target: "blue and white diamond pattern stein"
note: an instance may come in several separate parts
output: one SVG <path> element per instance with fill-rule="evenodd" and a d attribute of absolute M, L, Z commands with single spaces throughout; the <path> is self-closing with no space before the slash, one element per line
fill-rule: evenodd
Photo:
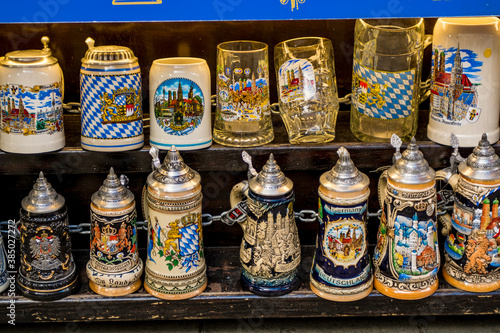
<path fill-rule="evenodd" d="M 137 149 L 144 145 L 141 78 L 141 72 L 138 61 L 133 52 L 127 47 L 111 45 L 94 47 L 94 40 L 89 37 L 86 41 L 88 49 L 82 61 L 80 73 L 81 105 L 82 117 L 81 122 L 82 126 L 81 143 L 84 149 L 96 151 L 123 151 Z"/>
<path fill-rule="evenodd" d="M 147 292 L 156 297 L 169 300 L 178 300 L 193 297 L 201 293 L 207 287 L 206 265 L 204 256 L 201 208 L 202 199 L 200 175 L 185 164 L 176 148 L 172 145 L 162 165 L 159 159 L 158 154 L 159 150 L 155 147 L 151 148 L 150 153 L 153 158 L 153 172 L 149 174 L 143 193 L 143 213 L 148 222 L 148 240 L 144 287 Z"/>
<path fill-rule="evenodd" d="M 124 175 L 117 176 L 112 167 L 107 177 L 97 192 L 92 195 L 91 202 L 91 233 L 90 258 L 86 269 L 91 289 L 99 294 L 107 296 L 120 296 L 129 294 L 140 288 L 141 284 L 140 276 L 143 270 L 143 264 L 138 255 L 137 234 L 137 216 L 135 200 L 132 192 L 126 188 L 129 179 Z"/>
<path fill-rule="evenodd" d="M 20 259 L 21 263 L 17 277 L 17 286 L 24 296 L 36 300 L 50 301 L 59 299 L 69 295 L 75 290 L 77 283 L 77 272 L 71 250 L 71 241 L 69 233 L 68 210 L 65 204 L 65 199 L 53 189 L 51 185 L 41 171 L 39 177 L 36 181 L 32 190 L 22 201 L 22 207 L 20 211 L 21 232 L 20 241 Z"/>
<path fill-rule="evenodd" d="M 298 268 L 301 258 L 300 242 L 293 207 L 295 196 L 293 189 L 293 182 L 281 171 L 272 154 L 259 174 L 253 167 L 250 155 L 243 151 L 243 160 L 249 165 L 248 180 L 235 185 L 231 193 L 231 206 L 235 207 L 229 215 L 240 215 L 240 219 L 236 220 L 242 228 L 244 234 L 240 248 L 240 261 L 243 267 L 242 278 L 242 285 L 254 294 L 262 296 L 278 296 L 286 294 L 294 290 L 299 285 Z M 242 202 L 248 205 L 241 206 Z"/>
<path fill-rule="evenodd" d="M 44 35 L 41 40 L 45 48 L 38 50 L 20 50 L 7 53 L 4 57 L 0 57 L 0 107 L 1 111 L 0 124 L 0 147 L 3 151 L 24 154 L 49 152 L 63 148 L 65 144 L 62 101 L 64 96 L 63 75 L 57 59 L 53 56 L 48 44 L 50 39 Z"/>
<path fill-rule="evenodd" d="M 394 134 L 391 140 L 392 145 L 397 149 L 393 158 L 394 164 L 381 175 L 378 186 L 378 192 L 380 204 L 383 210 L 377 236 L 377 243 L 373 258 L 374 270 L 374 286 L 379 292 L 393 298 L 410 300 L 423 298 L 431 295 L 438 289 L 438 282 L 437 273 L 440 266 L 440 256 L 437 235 L 437 212 L 436 173 L 427 163 L 413 138 L 405 151 L 400 154 L 401 140 Z"/>
<path fill-rule="evenodd" d="M 366 221 L 370 182 L 368 177 L 357 169 L 353 163 L 347 150 L 342 147 L 337 151 L 339 159 L 334 167 L 320 177 L 319 196 L 319 229 L 315 254 L 310 276 L 310 286 L 312 291 L 319 296 L 326 299 L 336 301 L 354 301 L 366 297 L 371 291 L 373 287 L 373 278 L 368 250 L 367 231 L 367 221 Z"/>

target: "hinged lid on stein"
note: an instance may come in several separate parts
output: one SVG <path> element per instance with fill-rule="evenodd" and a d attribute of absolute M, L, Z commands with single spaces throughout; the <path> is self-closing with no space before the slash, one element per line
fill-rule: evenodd
<path fill-rule="evenodd" d="M 337 150 L 339 157 L 338 161 L 332 169 L 322 174 L 320 178 L 320 184 L 328 190 L 339 192 L 353 192 L 362 190 L 368 187 L 370 182 L 368 177 L 357 169 L 350 157 L 349 152 L 343 146 Z"/>
<path fill-rule="evenodd" d="M 33 187 L 28 196 L 23 199 L 21 204 L 23 209 L 30 213 L 35 213 L 40 214 L 54 212 L 60 209 L 64 206 L 65 202 L 64 197 L 59 194 L 53 189 L 51 185 L 44 176 L 42 171 L 40 172 L 39 177 L 36 181 Z"/>
<path fill-rule="evenodd" d="M 466 160 L 461 163 L 458 168 L 459 173 L 468 178 L 474 180 L 488 180 L 492 181 L 500 179 L 500 160 L 493 147 L 492 147 L 487 139 L 487 135 L 484 133 L 476 148 L 475 147 L 472 153 L 468 156 Z"/>
<path fill-rule="evenodd" d="M 92 203 L 99 208 L 108 209 L 114 209 L 127 206 L 134 201 L 134 195 L 126 186 L 128 183 L 128 179 L 125 175 L 121 175 L 119 178 L 115 173 L 113 168 L 110 168 L 110 171 L 105 181 L 98 191 L 93 194 L 91 198 Z"/>
<path fill-rule="evenodd" d="M 149 174 L 147 181 L 147 185 L 158 192 L 164 192 L 168 193 L 189 191 L 200 187 L 201 179 L 199 173 L 193 170 L 185 164 L 179 153 L 173 145 L 161 165 L 158 155 L 159 151 L 157 147 L 151 147 L 150 153 L 153 158 L 153 172 Z"/>
<path fill-rule="evenodd" d="M 82 64 L 89 65 L 105 65 L 130 64 L 138 61 L 133 52 L 130 48 L 123 46 L 112 45 L 94 46 L 95 42 L 90 36 L 85 41 L 88 46 L 88 50 L 87 50 L 84 58 L 82 58 Z"/>
<path fill-rule="evenodd" d="M 434 170 L 430 167 L 428 163 L 424 158 L 422 152 L 419 150 L 414 137 L 412 137 L 411 141 L 406 150 L 401 154 L 398 152 L 401 145 L 401 141 L 396 141 L 400 138 L 392 136 L 391 142 L 396 149 L 394 156 L 395 161 L 388 171 L 388 178 L 399 183 L 411 185 L 427 183 L 434 180 L 436 174 Z"/>
<path fill-rule="evenodd" d="M 271 153 L 267 162 L 259 173 L 254 177 L 249 180 L 249 187 L 251 191 L 259 195 L 266 196 L 280 196 L 285 195 L 293 190 L 293 183 L 290 179 L 286 177 L 277 164 L 272 153 Z"/>
<path fill-rule="evenodd" d="M 52 65 L 58 62 L 57 58 L 53 57 L 50 48 L 47 46 L 50 40 L 48 36 L 44 36 L 40 39 L 44 47 L 45 48 L 41 49 L 20 50 L 7 53 L 0 61 L 0 66 L 11 67 L 20 67 L 24 68 L 29 67 L 42 67 Z"/>

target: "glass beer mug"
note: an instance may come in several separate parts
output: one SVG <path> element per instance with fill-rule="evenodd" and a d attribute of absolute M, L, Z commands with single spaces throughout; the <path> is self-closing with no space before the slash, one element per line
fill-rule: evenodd
<path fill-rule="evenodd" d="M 367 20 L 357 19 L 355 27 L 355 35 L 351 106 L 351 131 L 357 138 L 363 141 L 389 141 L 393 133 L 397 134 L 403 141 L 408 141 L 416 132 L 418 120 L 418 111 L 419 103 L 427 96 L 428 92 L 423 94 L 420 89 L 423 52 L 424 48 L 431 44 L 432 36 L 424 34 L 424 20 L 419 19 Z"/>

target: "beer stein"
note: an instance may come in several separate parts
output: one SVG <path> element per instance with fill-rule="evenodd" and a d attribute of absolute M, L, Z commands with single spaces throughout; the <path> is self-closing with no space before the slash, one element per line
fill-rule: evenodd
<path fill-rule="evenodd" d="M 500 71 L 499 60 L 500 42 L 499 17 L 477 17 L 459 18 L 452 18 L 439 18 L 435 24 L 433 38 L 432 77 L 430 101 L 430 113 L 427 134 L 430 139 L 441 144 L 449 145 L 449 138 L 452 133 L 456 135 L 460 142 L 461 147 L 474 147 L 480 139 L 482 133 L 486 133 L 491 142 L 498 142 L 500 131 L 499 125 L 500 103 L 500 96 L 497 92 L 500 84 Z"/>
<path fill-rule="evenodd" d="M 373 287 L 373 278 L 368 250 L 367 233 L 367 210 L 369 194 L 369 179 L 365 174 L 358 171 L 345 148 L 341 147 L 338 151 L 339 159 L 334 167 L 320 177 L 319 196 L 319 231 L 316 244 L 316 249 L 310 276 L 310 287 L 315 294 L 326 299 L 336 301 L 353 301 L 361 299 L 369 295 Z"/>
<path fill-rule="evenodd" d="M 293 207 L 295 198 L 292 181 L 284 175 L 277 164 L 272 153 L 260 173 L 256 172 L 252 165 L 251 158 L 247 153 L 243 151 L 243 159 L 249 166 L 249 180 L 234 187 L 231 194 L 231 206 L 236 208 L 237 213 L 244 211 L 237 221 L 243 229 L 244 236 L 240 248 L 240 260 L 243 267 L 242 278 L 242 285 L 255 294 L 263 296 L 278 296 L 291 292 L 299 284 L 297 268 L 300 262 L 301 256 L 300 244 Z M 247 208 L 241 207 L 239 202 L 242 198 L 246 198 Z"/>
<path fill-rule="evenodd" d="M 9 277 L 7 267 L 7 260 L 3 239 L 1 235 L 0 236 L 0 293 L 7 289 L 10 283 L 9 282 Z"/>
<path fill-rule="evenodd" d="M 7 152 L 28 154 L 54 151 L 63 148 L 65 144 L 62 103 L 64 94 L 64 83 L 62 71 L 56 58 L 52 56 L 52 52 L 48 46 L 49 38 L 45 36 L 41 38 L 44 48 L 40 50 L 21 50 L 11 52 L 0 58 L 0 104 L 1 108 L 0 125 L 0 149 Z"/>
<path fill-rule="evenodd" d="M 316 37 L 307 37 L 288 40 L 277 44 L 274 49 L 274 60 L 275 64 L 280 108 L 280 113 L 287 130 L 289 141 L 294 144 L 303 143 L 323 143 L 331 141 L 335 138 L 335 126 L 339 107 L 334 64 L 333 46 L 329 39 Z"/>
<path fill-rule="evenodd" d="M 460 289 L 471 292 L 488 292 L 500 288 L 500 219 L 499 215 L 500 185 L 500 160 L 487 139 L 487 135 L 483 133 L 482 138 L 467 159 L 462 159 L 458 167 L 458 173 L 447 177 L 446 172 L 438 172 L 438 176 L 447 179 L 455 191 L 452 215 L 447 214 L 439 218 L 444 223 L 446 232 L 445 251 L 445 263 L 443 269 L 443 276 L 448 283 Z"/>
<path fill-rule="evenodd" d="M 419 104 L 430 92 L 422 92 L 420 86 L 424 47 L 431 44 L 432 36 L 425 35 L 424 21 L 422 18 L 404 19 L 397 19 L 372 19 L 368 20 L 360 19 L 356 21 L 354 36 L 354 56 L 353 67 L 351 116 L 350 127 L 353 134 L 362 141 L 389 141 L 392 133 L 396 134 L 404 140 L 408 140 L 415 135 L 417 129 Z"/>
<path fill-rule="evenodd" d="M 96 151 L 124 151 L 136 149 L 142 147 L 144 143 L 143 126 L 141 72 L 138 61 L 133 52 L 127 47 L 111 45 L 94 47 L 94 39 L 89 37 L 86 41 L 88 48 L 82 62 L 80 71 L 81 121 L 81 144 L 84 149 Z"/>
<path fill-rule="evenodd" d="M 60 299 L 72 293 L 77 284 L 77 273 L 71 250 L 71 241 L 69 233 L 68 214 L 64 198 L 54 190 L 41 171 L 32 190 L 22 201 L 22 207 L 20 211 L 21 234 L 20 241 L 20 259 L 21 263 L 17 277 L 17 285 L 22 294 L 30 299 L 47 301 Z"/>
<path fill-rule="evenodd" d="M 272 125 L 269 98 L 268 48 L 266 43 L 251 41 L 232 41 L 219 44 L 217 48 L 217 104 L 213 135 L 214 141 L 223 145 L 237 147 L 249 147 L 262 145 L 271 142 L 274 137 Z"/>
<path fill-rule="evenodd" d="M 202 199 L 200 175 L 185 164 L 176 148 L 172 145 L 162 165 L 159 159 L 158 154 L 159 150 L 154 146 L 149 150 L 153 158 L 153 172 L 149 174 L 143 194 L 143 205 L 144 215 L 148 222 L 148 239 L 145 280 L 144 286 L 147 292 L 156 297 L 169 300 L 178 300 L 193 297 L 203 292 L 207 285 L 206 266 L 204 254 L 201 208 Z"/>
<path fill-rule="evenodd" d="M 129 294 L 140 288 L 141 284 L 140 276 L 143 270 L 143 264 L 138 255 L 137 236 L 137 215 L 134 195 L 125 187 L 129 181 L 126 176 L 122 175 L 118 178 L 112 167 L 107 178 L 97 192 L 92 195 L 90 208 L 91 220 L 90 259 L 87 264 L 86 269 L 90 287 L 94 292 L 106 296 L 120 296 Z"/>
<path fill-rule="evenodd" d="M 192 150 L 206 148 L 212 145 L 210 71 L 205 59 L 186 57 L 174 57 L 154 60 L 150 70 L 149 78 L 150 114 L 150 144 L 161 149 L 168 149 L 174 144 L 178 150 Z"/>
<path fill-rule="evenodd" d="M 395 134 L 390 142 L 397 149 L 393 159 L 395 163 L 383 173 L 379 181 L 379 196 L 380 204 L 383 210 L 377 237 L 377 243 L 373 259 L 375 276 L 374 285 L 378 291 L 388 296 L 399 299 L 421 299 L 434 293 L 438 287 L 437 273 L 440 265 L 440 259 L 436 229 L 437 204 L 435 172 L 427 163 L 413 138 L 405 151 L 400 155 L 401 140 Z"/>

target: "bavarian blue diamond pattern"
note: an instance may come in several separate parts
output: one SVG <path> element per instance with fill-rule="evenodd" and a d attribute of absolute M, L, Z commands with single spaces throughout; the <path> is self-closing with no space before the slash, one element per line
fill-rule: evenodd
<path fill-rule="evenodd" d="M 133 88 L 138 93 L 141 89 L 141 73 L 129 74 L 107 76 L 80 74 L 81 90 L 82 130 L 82 135 L 86 137 L 98 139 L 117 139 L 133 137 L 140 135 L 143 133 L 142 120 L 139 120 L 127 123 L 114 123 L 102 124 L 100 107 L 101 103 L 101 97 L 105 92 L 112 96 L 114 91 L 121 88 Z M 114 102 L 118 105 L 125 105 L 125 95 L 119 95 Z M 142 110 L 139 111 L 142 117 Z"/>
<path fill-rule="evenodd" d="M 413 95 L 415 70 L 403 72 L 378 72 L 362 66 L 355 60 L 353 70 L 355 75 L 366 84 L 359 84 L 353 87 L 353 103 L 359 112 L 369 117 L 388 120 L 408 117 L 411 113 L 411 107 Z M 381 91 L 377 91 L 374 87 L 377 83 Z"/>
<path fill-rule="evenodd" d="M 180 229 L 181 238 L 179 241 L 180 252 L 181 256 L 189 256 L 198 251 L 199 247 L 199 236 L 197 230 L 198 224 L 193 224 L 186 227 Z"/>

